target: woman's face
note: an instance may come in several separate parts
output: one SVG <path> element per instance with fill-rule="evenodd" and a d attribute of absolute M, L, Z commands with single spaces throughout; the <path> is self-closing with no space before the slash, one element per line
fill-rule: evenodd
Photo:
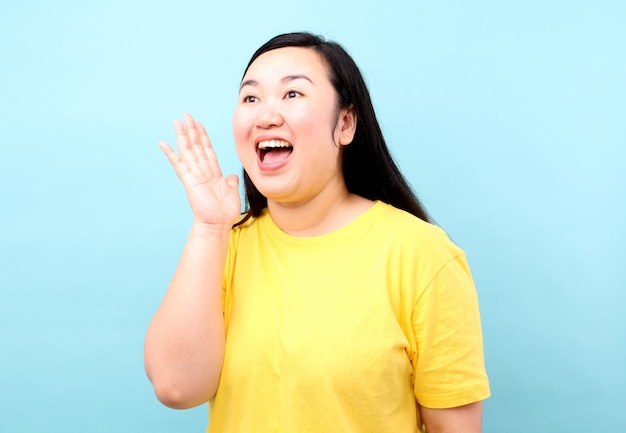
<path fill-rule="evenodd" d="M 340 147 L 352 141 L 357 121 L 352 110 L 338 110 L 336 93 L 329 79 L 327 68 L 319 54 L 310 48 L 287 47 L 269 51 L 261 55 L 251 64 L 242 81 L 238 103 L 234 113 L 233 126 L 236 150 L 244 168 L 259 191 L 271 201 L 296 204 L 308 201 L 322 193 L 332 193 L 337 188 L 346 189 L 341 166 Z"/>

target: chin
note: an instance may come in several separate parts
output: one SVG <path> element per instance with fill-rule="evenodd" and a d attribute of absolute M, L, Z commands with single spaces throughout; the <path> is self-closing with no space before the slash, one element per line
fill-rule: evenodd
<path fill-rule="evenodd" d="M 253 184 L 261 194 L 271 200 L 279 200 L 280 197 L 286 197 L 291 195 L 295 192 L 293 187 L 288 180 L 283 176 L 264 176 L 263 174 L 247 172 Z"/>

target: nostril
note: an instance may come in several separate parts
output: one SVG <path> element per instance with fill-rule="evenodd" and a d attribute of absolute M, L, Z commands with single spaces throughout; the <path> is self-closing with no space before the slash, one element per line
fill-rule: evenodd
<path fill-rule="evenodd" d="M 266 128 L 274 126 L 279 126 L 283 121 L 281 114 L 275 110 L 271 109 L 267 109 L 260 112 L 256 120 L 256 123 L 259 127 Z"/>

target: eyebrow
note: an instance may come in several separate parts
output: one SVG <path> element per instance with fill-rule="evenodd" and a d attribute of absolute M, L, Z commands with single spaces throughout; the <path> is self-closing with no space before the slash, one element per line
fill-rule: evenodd
<path fill-rule="evenodd" d="M 281 80 L 281 82 L 285 83 L 299 79 L 304 79 L 308 81 L 312 84 L 315 85 L 311 79 L 308 76 L 304 74 L 293 74 L 285 76 Z M 252 86 L 256 86 L 259 84 L 257 80 L 251 79 L 247 79 L 249 80 L 245 80 L 241 83 L 240 88 L 241 89 L 245 86 L 249 85 Z"/>

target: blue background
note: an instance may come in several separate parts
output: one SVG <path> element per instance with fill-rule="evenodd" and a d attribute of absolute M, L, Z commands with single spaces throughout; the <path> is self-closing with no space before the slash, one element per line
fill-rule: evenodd
<path fill-rule="evenodd" d="M 297 4 L 285 1 L 39 1 L 3 0 L 0 4 L 0 333 L 0 432 L 202 432 L 206 426 L 206 406 L 187 411 L 173 411 L 158 404 L 143 370 L 142 349 L 144 332 L 172 274 L 191 220 L 182 187 L 156 144 L 159 140 L 173 141 L 172 120 L 189 111 L 206 124 L 226 172 L 239 172 L 230 125 L 241 73 L 252 51 L 276 33 L 307 29 L 339 41 L 350 51 L 366 76 L 385 134 L 396 158 L 436 220 L 468 254 L 479 292 L 492 397 L 485 403 L 485 433 L 598 431 L 626 432 L 625 222 L 626 158 L 626 1 L 387 1 L 383 3 L 319 1 Z"/>

